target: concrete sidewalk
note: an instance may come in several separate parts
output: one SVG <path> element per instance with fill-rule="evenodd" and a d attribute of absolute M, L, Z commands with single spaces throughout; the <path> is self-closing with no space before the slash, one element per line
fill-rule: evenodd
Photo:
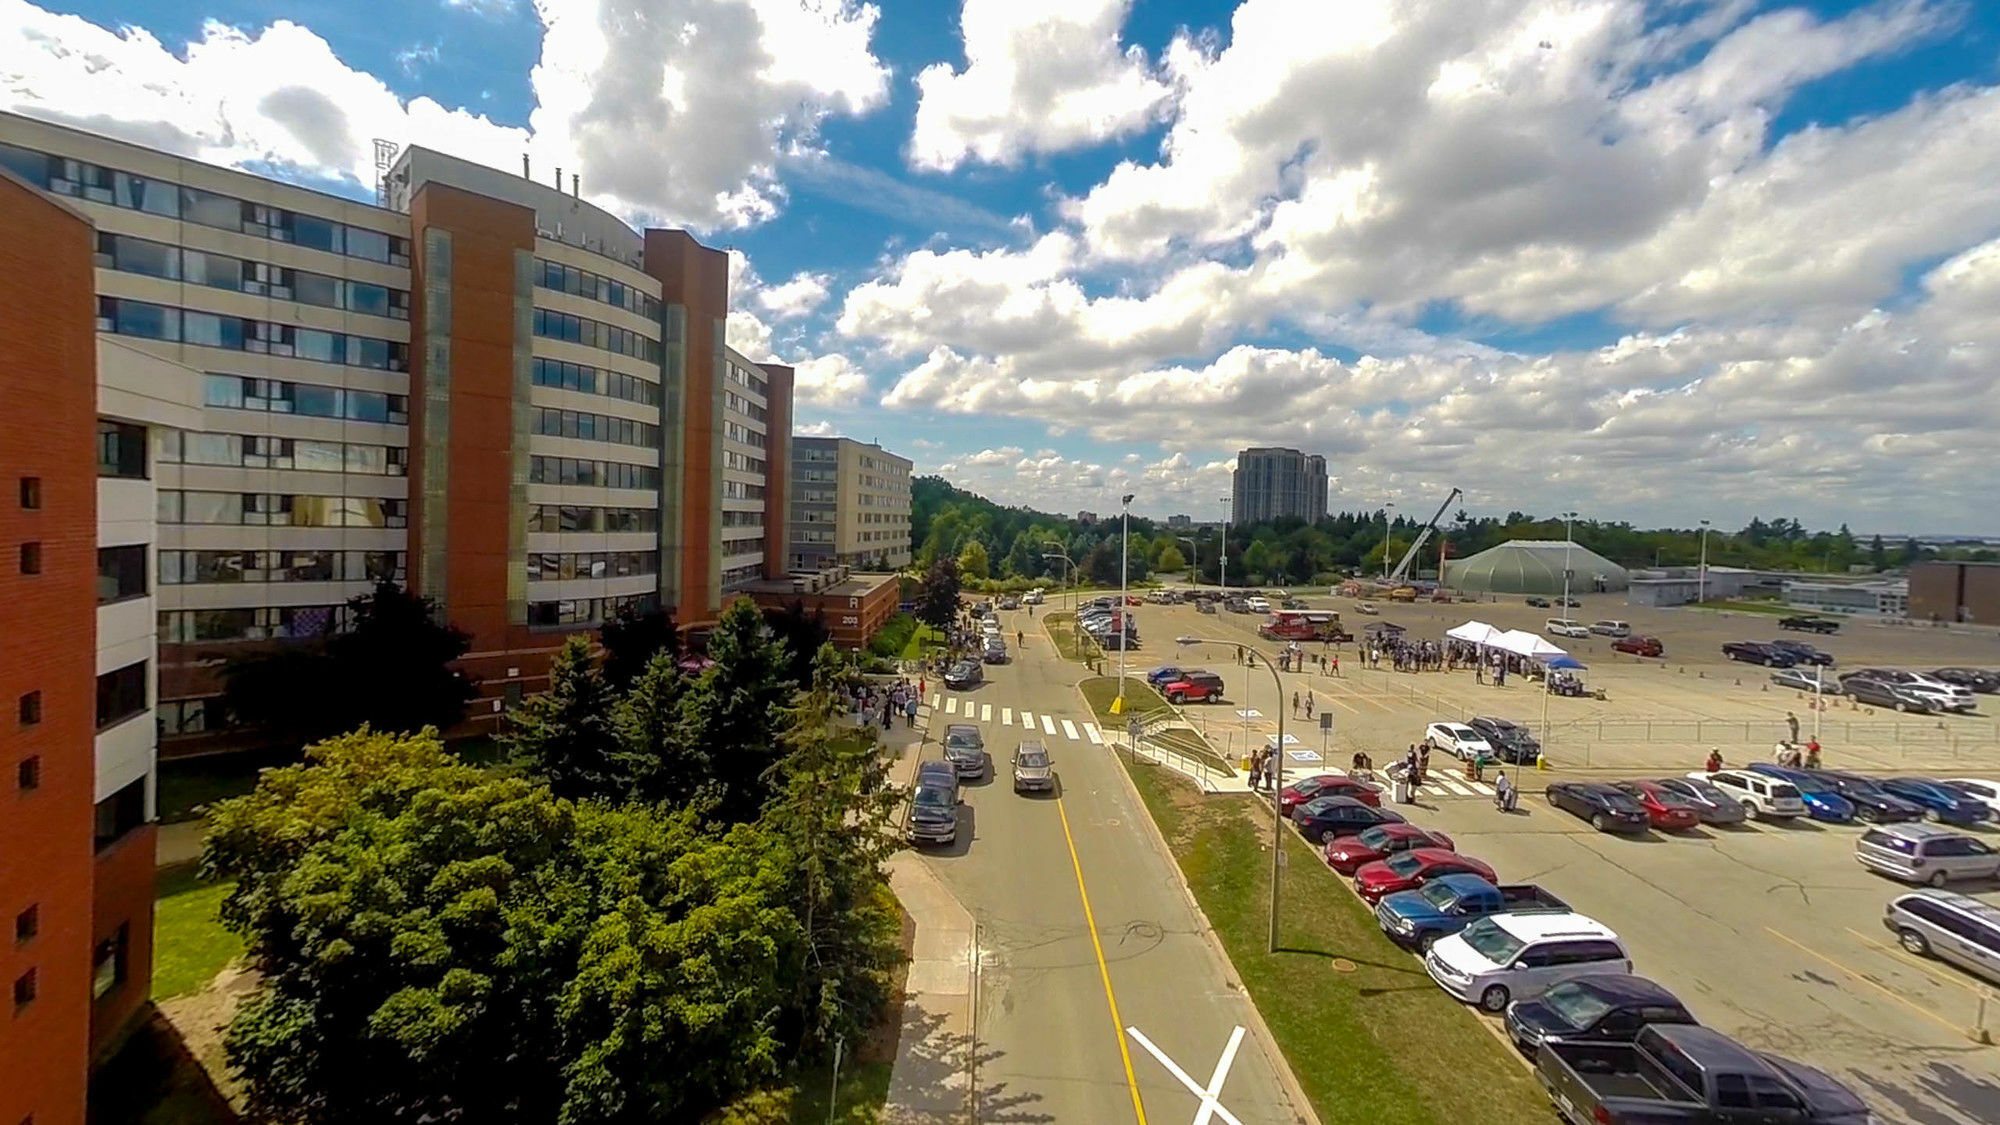
<path fill-rule="evenodd" d="M 891 887 L 914 922 L 915 936 L 907 978 L 900 1032 L 883 1119 L 893 1125 L 952 1125 L 973 1120 L 972 1089 L 977 1054 L 976 1029 L 977 957 L 974 919 L 931 871 L 925 858 L 903 851 L 888 862 Z"/>

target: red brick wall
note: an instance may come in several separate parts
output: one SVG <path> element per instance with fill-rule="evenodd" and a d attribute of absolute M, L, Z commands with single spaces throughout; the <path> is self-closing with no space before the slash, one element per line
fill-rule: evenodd
<path fill-rule="evenodd" d="M 793 420 L 794 367 L 766 363 L 758 365 L 768 379 L 767 493 L 765 515 L 765 578 L 775 578 L 788 574 L 789 490 L 790 439 Z"/>
<path fill-rule="evenodd" d="M 755 592 L 749 596 L 762 608 L 784 610 L 797 601 L 809 615 L 816 610 L 820 612 L 836 646 L 849 649 L 860 648 L 893 616 L 899 599 L 899 583 L 889 580 L 859 598 L 859 605 L 850 605 L 851 596 L 816 594 Z"/>
<path fill-rule="evenodd" d="M 149 824 L 133 831 L 95 857 L 93 895 L 94 904 L 93 945 L 112 939 L 122 924 L 127 930 L 127 970 L 125 979 L 93 1003 L 90 1025 L 92 1055 L 101 1058 L 116 1048 L 126 1028 L 145 1005 L 150 992 L 152 956 L 157 825 Z"/>
<path fill-rule="evenodd" d="M 93 229 L 89 222 L 6 175 L 0 175 L 0 607 L 6 607 L 0 633 L 0 1122 L 66 1125 L 84 1120 L 90 1010 L 92 835 L 94 799 L 96 478 Z M 17 1011 L 11 985 L 30 968 L 37 974 L 38 999 Z M 39 933 L 26 944 L 14 941 L 15 918 L 32 904 L 39 912 Z M 20 695 L 41 692 L 41 722 L 25 729 L 17 722 Z M 40 759 L 40 787 L 24 793 L 17 785 L 17 764 L 31 755 Z M 24 540 L 41 543 L 41 574 L 21 575 L 18 548 Z M 41 508 L 30 512 L 20 506 L 19 479 L 40 477 Z"/>
<path fill-rule="evenodd" d="M 1963 607 L 1966 620 L 1972 623 L 1990 626 L 2000 625 L 2000 566 L 1988 565 L 1965 565 L 1964 570 L 1964 594 Z"/>
<path fill-rule="evenodd" d="M 1909 615 L 1912 619 L 1952 621 L 1956 619 L 1962 567 L 1955 563 L 1931 562 L 1912 565 L 1909 575 Z"/>
<path fill-rule="evenodd" d="M 717 367 L 724 345 L 721 328 L 727 314 L 728 260 L 726 252 L 705 247 L 681 230 L 646 230 L 644 238 L 644 269 L 662 282 L 662 303 L 684 307 L 687 318 L 681 443 L 683 462 L 680 495 L 665 498 L 678 509 L 682 547 L 677 618 L 683 626 L 714 622 L 718 618 L 719 592 L 714 576 L 718 544 L 714 490 L 719 460 L 719 427 L 716 415 Z"/>

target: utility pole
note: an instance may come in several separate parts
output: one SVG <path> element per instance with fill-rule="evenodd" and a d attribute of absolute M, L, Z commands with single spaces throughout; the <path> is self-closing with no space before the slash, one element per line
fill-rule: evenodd
<path fill-rule="evenodd" d="M 1706 552 L 1706 547 L 1710 524 L 1710 520 L 1704 519 L 1699 521 L 1701 530 L 1700 549 L 1700 556 L 1698 568 L 1698 585 L 1697 604 L 1705 602 Z"/>
<path fill-rule="evenodd" d="M 1128 591 L 1129 577 L 1129 506 L 1135 494 L 1126 494 L 1121 499 L 1121 582 L 1120 605 L 1115 619 L 1120 639 L 1119 680 L 1118 694 L 1119 708 L 1123 710 L 1123 704 L 1130 631 L 1130 611 Z"/>
<path fill-rule="evenodd" d="M 1226 596 L 1227 585 L 1226 576 L 1227 546 L 1227 535 L 1229 527 L 1231 510 L 1231 497 L 1222 497 L 1221 501 L 1224 508 L 1224 518 L 1222 523 L 1221 548 L 1219 559 L 1219 585 Z"/>
<path fill-rule="evenodd" d="M 1192 537 L 1182 536 L 1177 536 L 1177 541 L 1187 543 L 1190 548 L 1189 564 L 1193 587 L 1198 590 L 1200 586 L 1200 577 L 1198 565 L 1198 540 Z"/>
<path fill-rule="evenodd" d="M 1391 512 L 1395 506 L 1393 502 L 1386 502 L 1384 506 L 1384 539 L 1382 555 L 1382 575 L 1385 582 L 1388 577 L 1390 568 L 1389 563 L 1391 528 Z"/>

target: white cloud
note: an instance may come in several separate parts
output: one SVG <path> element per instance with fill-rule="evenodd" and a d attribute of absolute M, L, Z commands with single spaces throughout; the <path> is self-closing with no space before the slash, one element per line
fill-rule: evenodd
<path fill-rule="evenodd" d="M 758 296 L 759 303 L 765 310 L 782 319 L 791 319 L 806 316 L 817 310 L 828 296 L 830 276 L 801 271 L 787 281 L 764 289 Z"/>
<path fill-rule="evenodd" d="M 1132 0 L 964 0 L 960 24 L 966 67 L 962 72 L 943 62 L 927 67 L 915 78 L 920 97 L 908 155 L 913 166 L 947 172 L 968 161 L 1013 165 L 1028 153 L 1064 151 L 1125 135 L 1149 125 L 1173 91 L 1154 73 L 1141 48 L 1120 48 L 1119 36 Z"/>
<path fill-rule="evenodd" d="M 625 215 L 710 229 L 752 223 L 773 214 L 783 200 L 778 164 L 787 153 L 816 150 L 815 129 L 827 115 L 863 115 L 887 101 L 887 70 L 869 50 L 878 9 L 846 0 L 632 0 L 536 0 L 543 31 L 542 55 L 530 77 L 537 105 L 525 130 L 423 98 L 404 103 L 378 78 L 350 67 L 314 32 L 283 19 L 255 32 L 208 21 L 198 40 L 170 48 L 141 27 L 112 30 L 18 0 L 0 2 L 0 104 L 218 163 L 274 165 L 308 177 L 373 184 L 372 137 L 418 143 L 508 170 L 528 151 L 541 167 L 576 168 L 591 199 Z"/>
<path fill-rule="evenodd" d="M 793 434 L 801 436 L 823 437 L 836 436 L 840 430 L 829 421 L 819 420 L 813 422 L 793 425 Z"/>
<path fill-rule="evenodd" d="M 868 388 L 868 376 L 843 355 L 836 353 L 816 356 L 793 362 L 795 369 L 794 395 L 797 402 L 827 409 L 853 410 L 864 405 L 863 398 Z"/>

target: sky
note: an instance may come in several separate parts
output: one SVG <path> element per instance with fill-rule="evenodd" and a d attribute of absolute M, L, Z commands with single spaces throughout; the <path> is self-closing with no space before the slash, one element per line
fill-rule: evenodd
<path fill-rule="evenodd" d="M 374 138 L 430 146 L 495 166 L 579 171 L 584 195 L 639 225 L 683 226 L 733 254 L 731 344 L 754 357 L 797 365 L 799 429 L 877 441 L 967 489 L 1049 511 L 1092 510 L 1219 517 L 1237 449 L 1289 445 L 1327 457 L 1333 509 L 1428 512 L 1457 486 L 1474 514 L 1577 512 L 1646 526 L 1743 525 L 1754 515 L 1881 531 L 2000 533 L 2000 3 L 1995 0 L 813 0 L 71 0 L 0 0 L 0 106 L 355 196 L 372 195 Z"/>

